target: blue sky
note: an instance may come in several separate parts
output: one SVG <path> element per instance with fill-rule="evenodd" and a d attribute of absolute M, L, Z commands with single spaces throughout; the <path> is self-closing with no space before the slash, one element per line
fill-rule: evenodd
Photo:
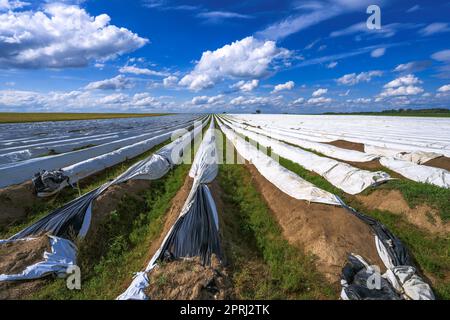
<path fill-rule="evenodd" d="M 272 113 L 286 112 L 299 113 L 342 112 L 406 108 L 450 107 L 450 1 L 340 0 L 282 1 L 250 0 L 204 1 L 146 0 L 68 0 L 62 1 L 0 0 L 0 111 L 113 112 L 253 112 L 257 109 Z M 381 10 L 381 30 L 367 29 L 367 6 L 377 4 Z"/>

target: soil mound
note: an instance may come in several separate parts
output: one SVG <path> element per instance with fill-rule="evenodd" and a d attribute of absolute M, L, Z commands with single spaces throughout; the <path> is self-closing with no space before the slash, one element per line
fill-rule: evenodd
<path fill-rule="evenodd" d="M 425 165 L 433 167 L 445 169 L 445 170 L 450 171 L 450 158 L 443 156 L 427 161 L 427 162 L 423 164 Z"/>
<path fill-rule="evenodd" d="M 0 206 L 2 209 L 0 212 L 0 228 L 8 226 L 8 225 L 22 221 L 30 214 L 33 206 L 40 201 L 36 196 L 31 182 L 27 182 L 22 184 L 10 186 L 6 188 L 0 189 Z"/>
<path fill-rule="evenodd" d="M 400 191 L 396 190 L 376 190 L 368 195 L 358 195 L 355 197 L 369 209 L 373 210 L 375 209 L 388 211 L 397 214 L 405 216 L 409 222 L 417 226 L 430 232 L 448 234 L 450 231 L 450 224 L 446 224 L 441 220 L 438 211 L 424 204 L 419 205 L 414 208 L 410 208 Z"/>
<path fill-rule="evenodd" d="M 47 235 L 42 235 L 33 240 L 25 241 L 19 241 L 0 244 L 0 274 L 15 274 L 20 273 L 28 266 L 40 262 L 44 260 L 43 255 L 45 251 L 50 251 L 51 249 L 49 239 Z"/>
<path fill-rule="evenodd" d="M 307 202 L 293 198 L 284 193 L 262 177 L 253 165 L 246 164 L 249 170 L 259 191 L 260 191 L 281 227 L 284 236 L 291 244 L 304 249 L 317 257 L 317 267 L 331 282 L 339 282 L 342 268 L 345 264 L 350 253 L 354 253 L 362 256 L 371 264 L 377 265 L 384 271 L 384 265 L 380 259 L 376 250 L 374 235 L 370 227 L 343 208 L 334 206 Z"/>
<path fill-rule="evenodd" d="M 352 150 L 357 151 L 364 152 L 364 144 L 360 143 L 353 142 L 345 140 L 333 140 L 335 141 L 327 142 L 326 143 L 340 148 Z"/>
<path fill-rule="evenodd" d="M 226 271 L 214 255 L 210 266 L 203 266 L 198 257 L 191 259 L 186 259 L 163 263 L 157 266 L 148 274 L 150 282 L 150 284 L 146 291 L 149 298 L 153 300 L 221 300 L 230 299 L 232 294 L 232 287 Z"/>

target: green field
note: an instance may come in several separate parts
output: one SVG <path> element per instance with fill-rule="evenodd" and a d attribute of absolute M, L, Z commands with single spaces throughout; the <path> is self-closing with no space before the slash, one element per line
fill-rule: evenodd
<path fill-rule="evenodd" d="M 10 123 L 33 122 L 58 121 L 85 120 L 105 119 L 126 118 L 149 117 L 157 116 L 168 115 L 167 113 L 0 113 L 0 123 Z"/>

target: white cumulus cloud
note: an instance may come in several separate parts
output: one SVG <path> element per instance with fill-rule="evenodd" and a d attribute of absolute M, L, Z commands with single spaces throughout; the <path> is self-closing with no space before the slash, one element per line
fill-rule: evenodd
<path fill-rule="evenodd" d="M 252 79 L 254 80 L 247 81 L 241 80 L 229 87 L 233 88 L 231 89 L 236 89 L 244 92 L 248 92 L 253 90 L 258 87 L 259 83 L 259 80 L 257 79 Z"/>
<path fill-rule="evenodd" d="M 178 84 L 187 87 L 191 90 L 196 91 L 214 86 L 217 82 L 226 78 L 240 78 L 255 79 L 260 78 L 268 73 L 276 60 L 285 58 L 289 55 L 289 51 L 285 49 L 277 47 L 275 41 L 262 41 L 251 36 L 224 46 L 214 51 L 205 51 L 193 70 L 182 78 Z"/>
<path fill-rule="evenodd" d="M 324 88 L 320 88 L 316 90 L 312 93 L 313 98 L 314 97 L 318 97 L 323 95 L 327 93 L 328 91 L 328 89 Z"/>
<path fill-rule="evenodd" d="M 409 75 L 403 76 L 395 79 L 385 85 L 384 86 L 384 91 L 378 96 L 382 98 L 389 97 L 404 96 L 408 96 L 420 94 L 424 92 L 423 88 L 419 87 L 418 84 L 422 83 L 422 81 L 410 73 Z"/>
<path fill-rule="evenodd" d="M 320 105 L 332 102 L 332 100 L 331 98 L 323 97 L 322 96 L 320 97 L 312 98 L 308 99 L 307 103 L 309 104 L 316 105 Z"/>
<path fill-rule="evenodd" d="M 450 84 L 446 84 L 448 85 L 444 85 L 440 87 L 437 91 L 443 93 L 450 92 Z"/>
<path fill-rule="evenodd" d="M 336 80 L 338 84 L 353 86 L 361 82 L 370 82 L 373 77 L 379 77 L 383 75 L 382 71 L 374 70 L 375 71 L 362 72 L 358 74 L 355 73 L 347 74 L 341 77 Z"/>
<path fill-rule="evenodd" d="M 79 6 L 53 2 L 44 5 L 40 11 L 16 11 L 10 10 L 0 14 L 0 68 L 47 68 L 81 67 L 88 65 L 91 60 L 103 61 L 137 49 L 145 45 L 148 41 L 127 29 L 110 24 L 110 17 L 104 13 L 97 16 L 92 16 Z M 18 3 L 16 1 L 7 3 Z"/>
<path fill-rule="evenodd" d="M 132 88 L 133 84 L 129 79 L 122 75 L 119 75 L 113 78 L 89 83 L 85 88 L 87 90 L 119 90 Z"/>
<path fill-rule="evenodd" d="M 291 90 L 295 87 L 295 83 L 292 81 L 288 81 L 285 83 L 276 85 L 273 90 L 272 93 L 276 93 L 280 91 L 287 90 Z"/>
<path fill-rule="evenodd" d="M 140 75 L 155 76 L 167 76 L 167 73 L 151 70 L 147 68 L 141 68 L 134 66 L 124 66 L 119 69 L 119 72 L 124 73 Z"/>

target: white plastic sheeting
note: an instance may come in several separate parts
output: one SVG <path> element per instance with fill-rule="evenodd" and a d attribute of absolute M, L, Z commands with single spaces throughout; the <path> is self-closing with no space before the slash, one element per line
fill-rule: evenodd
<path fill-rule="evenodd" d="M 384 276 L 392 285 L 397 292 L 403 295 L 404 298 L 410 300 L 434 300 L 435 298 L 431 287 L 418 276 L 415 268 L 411 266 L 397 266 L 393 263 L 387 250 L 382 241 L 376 236 L 375 240 L 378 253 L 381 259 L 386 266 L 387 270 Z"/>
<path fill-rule="evenodd" d="M 44 170 L 52 170 L 61 168 L 112 152 L 112 163 L 114 163 L 114 159 L 118 159 L 129 156 L 130 157 L 140 150 L 143 152 L 158 144 L 162 137 L 169 137 L 172 131 L 181 127 L 186 127 L 186 123 L 170 129 L 159 130 L 149 134 L 145 134 L 108 143 L 98 146 L 53 156 L 32 159 L 16 163 L 0 166 L 0 188 L 15 184 L 21 183 L 32 178 L 35 173 Z M 84 162 L 82 165 L 69 168 L 69 173 L 73 174 L 76 180 L 78 180 L 77 174 L 83 177 L 94 167 L 108 164 L 107 155 L 91 162 Z M 136 144 L 131 148 L 127 148 L 121 151 L 116 150 L 125 147 L 130 146 L 130 144 Z"/>
<path fill-rule="evenodd" d="M 392 157 L 382 157 L 379 162 L 384 166 L 394 171 L 411 180 L 419 182 L 432 184 L 441 187 L 446 188 L 450 188 L 450 172 L 444 169 L 438 168 L 422 165 L 415 164 L 411 162 L 403 160 L 396 159 Z"/>
<path fill-rule="evenodd" d="M 397 149 L 376 146 L 364 144 L 364 148 L 365 152 L 387 157 L 393 157 L 398 159 L 407 161 L 418 164 L 423 164 L 431 160 L 443 155 L 438 153 L 433 152 L 419 151 L 414 151 L 408 152 Z"/>
<path fill-rule="evenodd" d="M 336 196 L 313 185 L 282 166 L 272 158 L 259 151 L 256 147 L 249 143 L 229 129 L 219 121 L 220 128 L 224 132 L 226 136 L 233 144 L 239 154 L 246 160 L 252 163 L 261 174 L 263 176 L 269 181 L 282 191 L 292 197 L 301 200 L 336 205 L 340 205 L 340 202 Z"/>
<path fill-rule="evenodd" d="M 276 137 L 294 144 L 296 139 L 308 138 L 323 141 L 329 141 L 341 139 L 364 144 L 364 148 L 367 153 L 379 156 L 381 164 L 411 180 L 423 183 L 430 183 L 440 187 L 449 188 L 448 178 L 450 174 L 447 170 L 426 166 L 420 164 L 443 155 L 450 155 L 450 140 L 445 130 L 450 128 L 450 121 L 446 119 L 434 119 L 382 117 L 320 116 L 304 116 L 254 115 L 235 115 L 230 119 L 245 124 L 263 128 L 250 127 L 252 131 L 265 132 L 285 132 L 287 139 L 276 133 Z M 345 156 L 346 150 L 342 151 L 333 155 L 324 149 L 323 153 L 332 157 L 348 161 Z M 352 127 L 362 132 L 350 132 Z M 383 125 L 379 130 L 375 125 Z M 296 138 L 289 140 L 291 135 Z M 406 126 L 409 122 L 410 127 Z"/>
<path fill-rule="evenodd" d="M 33 279 L 41 278 L 49 274 L 54 274 L 60 276 L 65 276 L 68 268 L 76 265 L 76 260 L 77 250 L 75 245 L 69 240 L 49 235 L 48 236 L 51 248 L 51 252 L 44 252 L 42 261 L 27 267 L 24 271 L 19 274 L 0 274 L 0 281 L 11 281 Z M 33 238 L 25 238 L 27 239 L 11 240 L 0 240 L 0 243 L 24 241 L 28 241 Z"/>
<path fill-rule="evenodd" d="M 374 154 L 366 153 L 358 151 L 339 148 L 334 146 L 314 141 L 311 141 L 301 137 L 293 132 L 284 131 L 273 128 L 260 129 L 252 126 L 246 126 L 237 122 L 231 122 L 233 126 L 236 126 L 246 130 L 250 131 L 282 141 L 284 141 L 297 146 L 315 151 L 327 156 L 341 160 L 357 162 L 367 162 L 379 158 L 379 156 Z"/>
<path fill-rule="evenodd" d="M 450 157 L 450 137 L 448 133 L 450 129 L 450 118 L 393 117 L 374 116 L 328 115 L 283 115 L 267 114 L 263 115 L 241 114 L 230 115 L 235 120 L 264 128 L 276 128 L 298 133 L 304 135 L 307 139 L 324 142 L 328 142 L 339 139 L 376 146 L 400 150 L 405 152 L 422 151 L 438 153 Z"/>
<path fill-rule="evenodd" d="M 85 160 L 67 167 L 61 169 L 68 178 L 71 184 L 75 183 L 79 180 L 109 167 L 113 166 L 126 160 L 137 156 L 145 152 L 168 139 L 173 135 L 174 131 L 172 131 L 157 136 L 150 139 L 133 144 L 103 155 Z"/>
<path fill-rule="evenodd" d="M 315 154 L 287 144 L 247 130 L 240 129 L 230 125 L 235 131 L 257 142 L 265 147 L 271 147 L 272 151 L 280 156 L 299 164 L 303 167 L 320 175 L 332 184 L 347 193 L 352 194 L 357 194 L 369 187 L 381 183 L 390 179 L 388 174 L 380 171 L 374 172 L 364 170 L 356 168 L 348 164 L 324 157 L 319 156 Z"/>
<path fill-rule="evenodd" d="M 130 285 L 121 295 L 117 297 L 117 300 L 147 300 L 148 298 L 144 291 L 150 285 L 148 276 L 147 274 L 157 265 L 157 261 L 165 245 L 173 231 L 177 221 L 187 213 L 192 205 L 194 197 L 200 186 L 203 184 L 212 182 L 216 176 L 218 171 L 218 166 L 216 145 L 216 141 L 213 129 L 214 124 L 212 120 L 210 126 L 203 139 L 197 151 L 188 176 L 194 179 L 193 185 L 176 221 L 167 234 L 159 248 L 153 256 L 144 271 L 136 272 Z M 218 231 L 219 226 L 217 210 L 213 199 L 208 188 L 204 185 L 209 203 L 212 209 L 215 225 Z"/>

